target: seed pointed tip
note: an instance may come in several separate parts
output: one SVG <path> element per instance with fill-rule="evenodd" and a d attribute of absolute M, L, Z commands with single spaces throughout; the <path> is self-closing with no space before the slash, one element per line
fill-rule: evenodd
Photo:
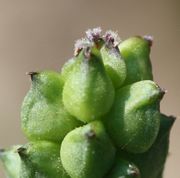
<path fill-rule="evenodd" d="M 40 73 L 36 72 L 28 72 L 25 74 L 30 76 L 32 81 L 34 80 L 34 76 Z"/>
<path fill-rule="evenodd" d="M 139 170 L 135 167 L 134 167 L 131 165 L 129 165 L 128 174 L 129 176 L 138 177 L 140 174 Z"/>
<path fill-rule="evenodd" d="M 168 91 L 162 88 L 160 88 L 160 99 L 162 99 L 167 92 Z"/>
<path fill-rule="evenodd" d="M 169 117 L 171 122 L 171 128 L 178 117 L 172 116 L 172 115 Z"/>
<path fill-rule="evenodd" d="M 174 123 L 176 119 L 180 118 L 173 115 L 171 115 L 170 114 L 169 119 L 171 119 L 172 123 Z"/>
<path fill-rule="evenodd" d="M 25 153 L 27 149 L 23 147 L 19 147 L 17 150 L 17 153 L 21 156 L 25 155 Z"/>
<path fill-rule="evenodd" d="M 146 40 L 147 40 L 150 46 L 150 48 L 153 44 L 153 36 L 149 35 L 146 35 L 142 37 Z"/>
<path fill-rule="evenodd" d="M 89 139 L 95 138 L 96 136 L 96 132 L 95 134 L 94 130 L 90 129 L 89 131 L 85 133 L 85 136 Z"/>
<path fill-rule="evenodd" d="M 160 92 L 162 95 L 163 96 L 169 91 L 164 88 L 160 88 Z"/>

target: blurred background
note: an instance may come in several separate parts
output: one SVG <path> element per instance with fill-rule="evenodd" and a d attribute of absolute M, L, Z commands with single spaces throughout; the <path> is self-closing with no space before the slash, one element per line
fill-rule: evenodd
<path fill-rule="evenodd" d="M 20 110 L 22 101 L 30 86 L 30 82 L 29 78 L 25 73 L 29 71 L 33 71 L 47 69 L 59 70 L 63 63 L 73 55 L 73 47 L 75 40 L 84 36 L 84 31 L 90 28 L 100 26 L 105 30 L 111 29 L 118 32 L 122 40 L 134 35 L 142 35 L 151 34 L 154 38 L 154 42 L 151 53 L 151 57 L 155 81 L 162 87 L 169 91 L 165 96 L 160 109 L 165 113 L 180 116 L 180 44 L 180 0 L 161 0 L 157 1 L 153 0 L 110 0 L 112 1 L 105 0 L 101 1 L 95 0 L 32 0 L 0 0 L 0 99 L 0 147 L 7 147 L 14 144 L 27 142 L 21 131 L 20 124 Z M 170 154 L 166 166 L 165 174 L 164 178 L 179 178 L 180 152 L 180 141 L 179 137 L 180 131 L 180 120 L 177 119 L 172 131 L 171 136 Z M 0 169 L 0 177 L 5 178 L 1 167 Z"/>

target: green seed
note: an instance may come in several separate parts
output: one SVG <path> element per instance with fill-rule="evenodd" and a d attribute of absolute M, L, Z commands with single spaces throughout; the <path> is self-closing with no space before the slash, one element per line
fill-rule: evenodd
<path fill-rule="evenodd" d="M 127 70 L 127 74 L 125 82 L 124 86 L 125 85 L 130 84 L 138 81 L 145 80 L 151 80 L 153 79 L 152 72 L 152 68 L 150 60 L 150 46 L 151 48 L 150 41 L 152 44 L 152 41 L 148 40 L 146 39 L 148 38 L 143 38 L 139 36 L 135 37 L 132 37 L 120 43 L 119 48 L 121 54 L 123 59 L 125 60 Z"/>
<path fill-rule="evenodd" d="M 127 160 L 122 159 L 121 157 L 117 157 L 114 165 L 112 169 L 108 175 L 107 178 L 140 178 L 140 174 L 139 170 L 136 165 L 135 165 L 131 162 Z"/>
<path fill-rule="evenodd" d="M 21 163 L 20 178 L 70 178 L 66 173 L 63 168 L 60 159 L 59 148 L 60 150 L 60 145 L 58 144 L 53 143 L 44 141 L 39 141 L 37 142 L 31 142 L 24 146 L 18 149 L 18 153 L 19 153 L 21 159 Z"/>
<path fill-rule="evenodd" d="M 100 121 L 95 121 L 93 122 L 88 124 L 82 127 L 76 129 L 67 134 L 62 143 L 60 154 L 61 156 L 63 166 L 69 175 L 73 178 L 102 178 L 108 171 L 111 167 L 113 163 L 115 154 L 115 150 L 108 136 L 105 131 L 104 127 Z"/>
<path fill-rule="evenodd" d="M 17 146 L 14 146 L 8 149 L 0 149 L 0 161 L 2 162 L 5 169 L 6 174 L 8 178 L 19 178 L 20 174 L 20 159 L 18 154 L 16 150 L 21 146 L 19 145 L 15 145 Z"/>
<path fill-rule="evenodd" d="M 105 41 L 106 39 L 104 47 L 101 50 L 102 57 L 103 61 L 106 71 L 110 77 L 112 81 L 115 88 L 117 88 L 121 86 L 125 80 L 126 76 L 126 66 L 124 61 L 121 56 L 118 48 L 116 45 L 116 39 L 114 39 L 115 37 L 114 32 L 110 31 L 106 32 L 104 39 L 105 37 Z"/>
<path fill-rule="evenodd" d="M 32 73 L 31 75 L 32 81 L 32 85 L 30 90 L 26 96 L 22 105 L 21 117 L 22 121 L 22 128 L 25 134 L 29 140 L 48 140 L 56 142 L 60 142 L 67 133 L 73 129 L 82 124 L 69 114 L 64 107 L 62 101 L 62 89 L 63 87 L 59 73 L 48 71 L 44 71 L 39 73 Z"/>
<path fill-rule="evenodd" d="M 172 126 L 175 120 L 176 119 L 172 116 L 167 116 L 163 114 L 161 114 L 161 116 L 160 129 L 157 137 L 151 148 L 146 152 L 141 154 L 131 154 L 126 152 L 122 152 L 121 151 L 120 156 L 130 160 L 134 162 L 139 168 L 142 176 L 142 178 L 162 178 L 162 175 L 166 159 L 168 154 L 169 142 L 169 137 Z"/>
<path fill-rule="evenodd" d="M 76 60 L 78 60 L 73 70 L 73 72 L 66 82 L 64 86 L 63 95 L 63 101 L 66 108 L 70 114 L 74 116 L 78 119 L 84 122 L 89 122 L 94 120 L 99 119 L 109 111 L 113 103 L 114 97 L 114 89 L 112 83 L 110 79 L 107 75 L 105 71 L 100 52 L 96 47 L 87 47 L 81 51 Z"/>
<path fill-rule="evenodd" d="M 117 146 L 130 152 L 139 153 L 147 151 L 153 143 L 158 133 L 160 123 L 159 104 L 160 100 L 161 100 L 164 93 L 153 81 L 145 80 L 147 81 L 141 81 L 124 87 L 118 90 L 116 94 L 114 105 L 109 113 L 106 117 L 105 123 L 108 131 Z"/>

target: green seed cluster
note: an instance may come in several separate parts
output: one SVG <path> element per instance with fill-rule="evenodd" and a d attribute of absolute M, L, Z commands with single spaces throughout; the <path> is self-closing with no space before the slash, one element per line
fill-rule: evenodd
<path fill-rule="evenodd" d="M 139 37 L 141 36 L 132 37 L 122 42 L 117 34 L 112 31 L 108 31 L 102 36 L 100 27 L 86 31 L 86 37 L 77 41 L 75 45 L 74 57 L 65 63 L 60 72 L 49 71 L 33 72 L 29 73 L 32 83 L 31 87 L 24 100 L 22 105 L 21 118 L 22 130 L 29 141 L 26 145 L 20 146 L 16 146 L 12 148 L 0 151 L 0 157 L 4 164 L 9 178 L 162 178 L 163 169 L 168 152 L 169 138 L 169 134 L 175 118 L 171 116 L 166 116 L 160 112 L 160 103 L 165 93 L 153 80 L 150 58 L 150 51 L 153 39 L 149 36 Z"/>

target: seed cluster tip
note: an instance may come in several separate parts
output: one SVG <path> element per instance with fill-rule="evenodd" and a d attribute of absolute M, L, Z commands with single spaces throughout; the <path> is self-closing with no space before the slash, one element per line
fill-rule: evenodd
<path fill-rule="evenodd" d="M 96 27 L 98 28 L 88 29 L 86 32 L 86 37 L 78 40 L 75 42 L 74 51 L 74 56 L 77 56 L 81 50 L 90 47 L 90 48 L 94 46 L 94 44 L 97 48 L 101 48 L 101 45 L 98 45 L 102 43 L 103 44 L 105 43 L 107 47 L 111 48 L 113 47 L 117 47 L 118 45 L 121 41 L 119 35 L 118 37 L 118 33 L 111 30 L 106 31 L 104 35 L 100 34 L 102 33 L 102 29 L 100 27 Z"/>

